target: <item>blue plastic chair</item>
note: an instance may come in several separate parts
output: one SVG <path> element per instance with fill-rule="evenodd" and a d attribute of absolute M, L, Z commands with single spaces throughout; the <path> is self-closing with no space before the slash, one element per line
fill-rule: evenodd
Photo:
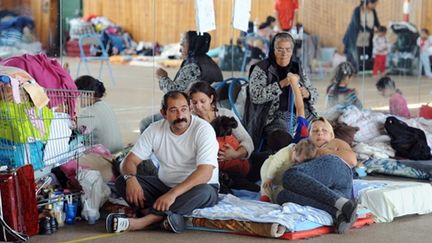
<path fill-rule="evenodd" d="M 233 78 L 228 88 L 228 98 L 231 109 L 236 115 L 239 119 L 240 120 L 242 120 L 242 117 L 239 110 L 237 109 L 236 104 L 238 96 L 240 92 L 243 87 L 244 86 L 248 84 L 248 81 L 244 78 Z"/>
<path fill-rule="evenodd" d="M 103 65 L 105 62 L 108 67 L 109 72 L 112 83 L 115 85 L 115 81 L 112 72 L 111 66 L 109 60 L 109 56 L 106 49 L 103 44 L 100 38 L 100 35 L 96 34 L 85 34 L 80 37 L 79 41 L 80 57 L 80 61 L 78 65 L 77 72 L 77 77 L 79 76 L 80 70 L 81 62 L 83 62 L 86 68 L 88 74 L 90 75 L 90 71 L 88 66 L 88 62 L 91 61 L 100 61 L 100 65 L 99 70 L 98 79 L 100 79 L 102 71 Z M 90 45 L 93 47 L 91 48 L 96 48 L 100 50 L 102 55 L 98 56 L 86 55 L 84 48 L 85 45 Z"/>

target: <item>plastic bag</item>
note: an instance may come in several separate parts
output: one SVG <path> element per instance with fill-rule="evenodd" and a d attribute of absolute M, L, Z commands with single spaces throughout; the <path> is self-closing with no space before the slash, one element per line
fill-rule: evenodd
<path fill-rule="evenodd" d="M 111 192 L 109 187 L 104 183 L 102 176 L 100 172 L 95 170 L 88 170 L 84 169 L 79 171 L 78 176 L 78 180 L 83 189 L 84 193 L 81 197 L 81 200 L 83 207 L 81 214 L 83 218 L 89 221 L 89 223 L 92 223 L 100 218 L 99 208 L 107 201 L 109 196 Z"/>

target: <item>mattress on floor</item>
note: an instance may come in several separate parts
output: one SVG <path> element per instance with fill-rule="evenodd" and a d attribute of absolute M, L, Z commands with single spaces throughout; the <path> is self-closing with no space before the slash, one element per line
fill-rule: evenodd
<path fill-rule="evenodd" d="M 368 184 L 368 183 L 373 184 L 385 184 L 384 186 L 375 188 L 368 188 L 359 192 L 359 203 L 369 209 L 373 213 L 376 222 L 391 222 L 394 218 L 407 215 L 416 214 L 427 214 L 432 212 L 432 187 L 430 183 L 417 182 L 401 181 L 379 180 L 372 181 L 368 180 L 356 180 L 356 183 L 362 182 Z"/>
<path fill-rule="evenodd" d="M 275 238 L 283 236 L 287 232 L 304 232 L 316 229 L 325 226 L 332 226 L 333 222 L 332 218 L 327 212 L 311 207 L 303 206 L 293 203 L 287 203 L 280 205 L 254 200 L 244 199 L 229 194 L 227 195 L 220 195 L 219 203 L 212 207 L 194 210 L 192 214 L 187 216 L 188 228 L 195 230 L 202 230 L 222 232 L 233 232 Z M 360 218 L 370 214 L 370 210 L 360 206 L 357 212 Z"/>
<path fill-rule="evenodd" d="M 288 240 L 304 239 L 318 236 L 334 232 L 335 232 L 334 226 L 328 226 L 316 225 L 312 228 L 296 231 L 288 231 L 280 225 L 275 223 L 258 223 L 233 220 L 213 220 L 202 218 L 188 218 L 187 223 L 187 229 L 192 230 L 214 232 L 229 233 L 254 236 L 278 238 Z M 371 213 L 364 213 L 366 210 L 361 210 L 357 220 L 354 224 L 352 228 L 362 228 L 363 226 L 370 225 L 374 223 L 373 217 Z"/>

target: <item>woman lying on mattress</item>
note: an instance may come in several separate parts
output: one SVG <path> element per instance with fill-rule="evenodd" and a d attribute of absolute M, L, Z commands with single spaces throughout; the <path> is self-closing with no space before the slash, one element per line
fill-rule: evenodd
<path fill-rule="evenodd" d="M 341 140 L 335 139 L 333 129 L 329 122 L 325 118 L 319 117 L 311 121 L 309 137 L 313 144 L 318 147 L 318 158 L 293 166 L 286 171 L 283 177 L 283 190 L 277 195 L 277 203 L 282 204 L 286 202 L 293 202 L 301 205 L 314 207 L 325 211 L 334 217 L 336 228 L 339 233 L 345 233 L 352 225 L 356 220 L 356 211 L 357 203 L 352 199 L 352 192 L 353 178 L 351 168 L 357 164 L 356 155 L 351 149 L 349 145 Z"/>

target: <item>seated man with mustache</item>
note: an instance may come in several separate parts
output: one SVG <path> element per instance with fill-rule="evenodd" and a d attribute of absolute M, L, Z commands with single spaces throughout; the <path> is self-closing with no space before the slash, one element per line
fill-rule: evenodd
<path fill-rule="evenodd" d="M 106 230 L 111 233 L 116 233 L 128 230 L 140 230 L 162 221 L 161 228 L 180 233 L 185 227 L 183 216 L 190 213 L 195 209 L 213 206 L 217 202 L 219 185 L 218 178 L 218 165 L 217 156 L 219 147 L 214 130 L 208 122 L 191 114 L 189 97 L 185 93 L 178 91 L 171 91 L 163 96 L 161 112 L 164 119 L 154 123 L 143 132 L 135 145 L 120 166 L 122 174 L 116 181 L 116 188 L 118 192 L 135 210 L 137 214 L 144 217 L 134 218 L 127 218 L 125 214 L 114 213 L 107 216 L 106 223 Z M 142 176 L 136 174 L 138 164 L 144 160 L 150 159 L 152 152 L 160 162 L 160 168 L 157 176 Z"/>

